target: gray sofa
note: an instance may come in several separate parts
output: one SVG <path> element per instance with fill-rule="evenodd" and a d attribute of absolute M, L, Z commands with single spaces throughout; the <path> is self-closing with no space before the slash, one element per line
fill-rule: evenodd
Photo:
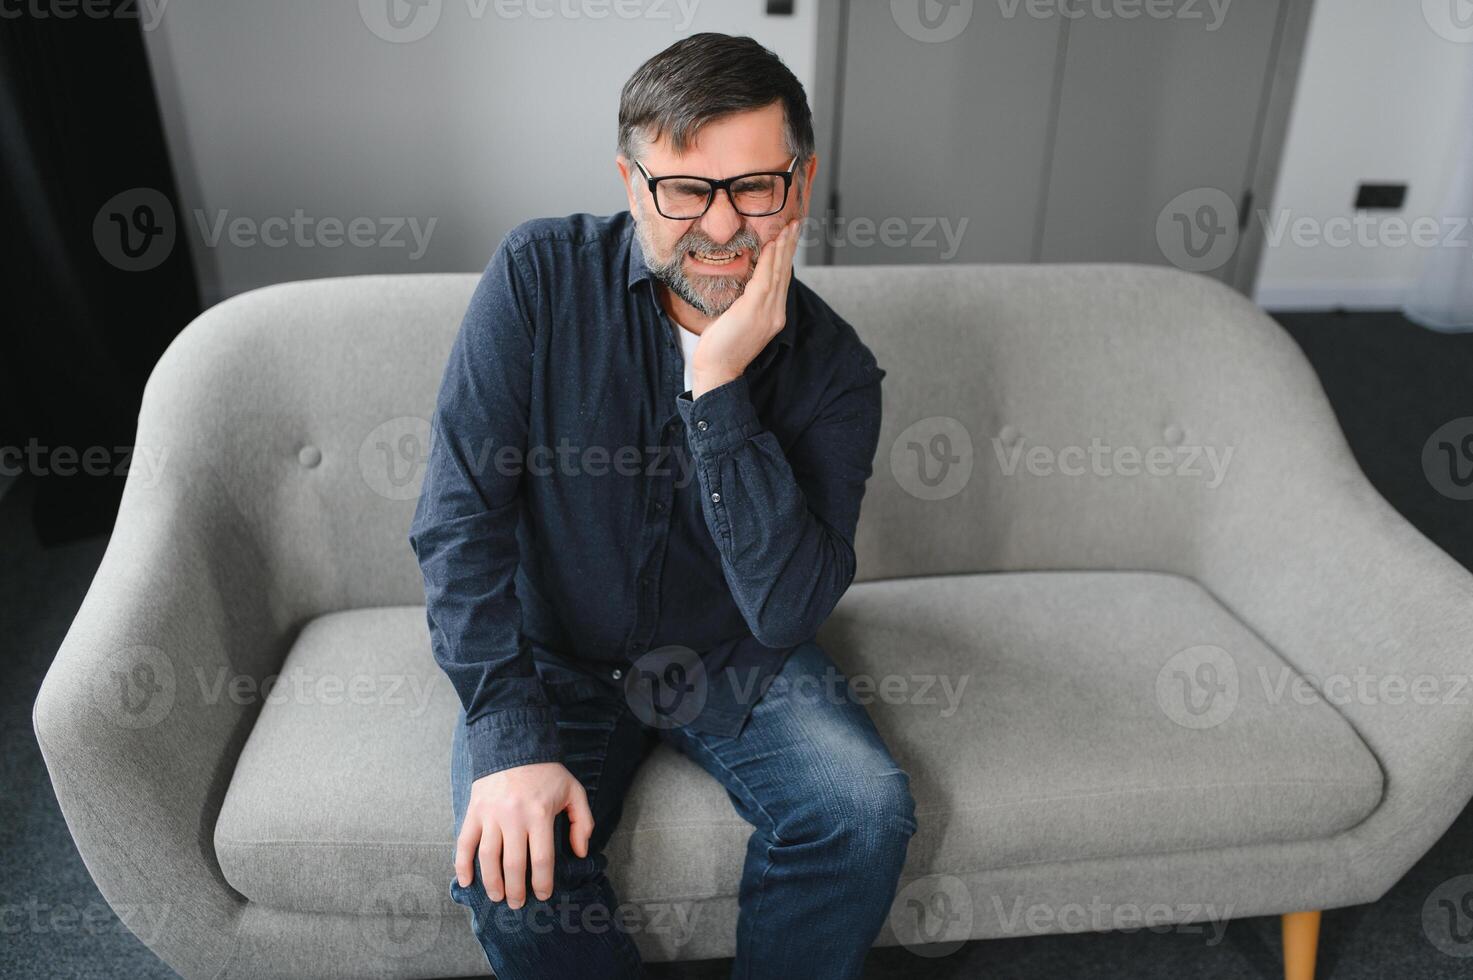
<path fill-rule="evenodd" d="M 799 275 L 853 323 L 886 369 L 884 428 L 858 534 L 859 577 L 819 636 L 836 660 L 874 692 L 870 710 L 913 782 L 920 826 L 883 943 L 942 953 L 962 939 L 1161 924 L 1204 930 L 1204 963 L 1214 956 L 1208 919 L 1299 912 L 1376 901 L 1442 834 L 1473 792 L 1473 710 L 1454 698 L 1356 694 L 1355 677 L 1446 680 L 1473 671 L 1473 578 L 1396 514 L 1360 474 L 1313 372 L 1290 337 L 1244 298 L 1203 277 L 1138 266 L 807 268 Z M 39 693 L 33 720 L 57 796 L 89 872 L 124 922 L 184 977 L 434 977 L 488 972 L 463 910 L 448 898 L 452 835 L 447 758 L 457 701 L 430 655 L 419 571 L 406 541 L 430 413 L 445 358 L 477 277 L 426 275 L 297 282 L 240 295 L 206 312 L 173 342 L 150 378 L 139 420 L 138 454 L 105 559 Z M 745 827 L 714 781 L 662 748 L 641 772 L 610 850 L 611 871 L 649 959 L 730 956 Z"/>

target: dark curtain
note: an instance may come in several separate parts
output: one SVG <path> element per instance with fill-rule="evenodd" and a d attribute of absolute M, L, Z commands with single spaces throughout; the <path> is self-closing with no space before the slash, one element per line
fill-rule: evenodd
<path fill-rule="evenodd" d="M 111 529 L 135 432 L 141 394 L 149 372 L 170 341 L 200 309 L 199 293 L 179 218 L 182 214 L 164 139 L 136 2 L 41 3 L 9 6 L 0 24 L 0 137 L 4 147 L 0 189 L 4 241 L 4 326 L 0 330 L 0 447 L 11 447 L 3 464 L 37 485 L 32 519 L 43 543 L 58 543 Z"/>

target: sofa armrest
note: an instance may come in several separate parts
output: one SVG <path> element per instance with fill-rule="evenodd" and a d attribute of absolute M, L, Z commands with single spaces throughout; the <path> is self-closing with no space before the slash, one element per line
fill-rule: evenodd
<path fill-rule="evenodd" d="M 213 976 L 230 955 L 237 920 L 245 900 L 225 883 L 213 851 L 213 827 L 234 766 L 260 706 L 251 695 L 284 659 L 285 617 L 273 596 L 263 562 L 204 454 L 180 441 L 172 445 L 176 470 L 159 483 L 137 466 L 128 475 L 118 519 L 100 568 L 41 686 L 32 714 L 35 732 L 63 814 L 87 868 L 115 912 L 156 954 L 185 977 Z"/>
<path fill-rule="evenodd" d="M 1381 764 L 1386 792 L 1378 808 L 1344 838 L 1352 863 L 1345 869 L 1370 901 L 1380 897 L 1434 844 L 1473 795 L 1473 575 L 1421 534 L 1374 490 L 1353 458 L 1318 380 L 1297 348 L 1274 371 L 1278 390 L 1291 392 L 1276 425 L 1247 435 L 1219 502 L 1205 523 L 1197 557 L 1199 580 L 1266 640 L 1309 684 L 1298 696 L 1328 702 L 1345 717 Z M 1241 684 L 1266 683 L 1257 676 L 1238 678 Z M 1296 697 L 1292 686 L 1277 696 Z"/>

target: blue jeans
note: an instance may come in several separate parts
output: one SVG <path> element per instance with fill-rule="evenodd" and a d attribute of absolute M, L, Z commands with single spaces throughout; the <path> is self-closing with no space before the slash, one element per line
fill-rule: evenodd
<path fill-rule="evenodd" d="M 603 850 L 620 816 L 623 799 L 638 765 L 659 740 L 668 741 L 723 784 L 740 815 L 753 826 L 740 883 L 734 978 L 858 978 L 866 953 L 886 919 L 916 821 L 908 774 L 896 765 L 862 705 L 849 696 L 841 675 L 818 644 L 811 642 L 795 649 L 736 737 L 644 725 L 622 697 L 569 678 L 542 677 L 556 716 L 567 767 L 585 787 L 596 824 L 587 858 L 579 858 L 569 849 L 567 815 L 557 817 L 554 895 L 542 902 L 527 888 L 527 902 L 519 911 L 487 898 L 478 860 L 472 885 L 462 888 L 451 873 L 450 896 L 472 910 L 472 928 L 500 980 L 553 977 L 621 978 L 643 976 L 640 955 L 631 937 L 631 909 L 620 909 L 607 876 Z M 452 748 L 454 826 L 457 837 L 469 802 L 471 773 L 462 712 Z"/>

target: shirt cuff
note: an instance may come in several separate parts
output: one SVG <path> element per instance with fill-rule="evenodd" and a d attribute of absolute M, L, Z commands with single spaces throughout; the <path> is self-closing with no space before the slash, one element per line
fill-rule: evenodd
<path fill-rule="evenodd" d="M 677 408 L 685 424 L 691 451 L 697 456 L 722 454 L 741 444 L 760 431 L 762 427 L 751 402 L 747 377 L 743 375 L 707 391 L 693 401 L 684 393 L 677 397 Z"/>
<path fill-rule="evenodd" d="M 474 780 L 498 771 L 530 764 L 562 761 L 562 754 L 554 716 L 549 706 L 531 706 L 492 711 L 467 724 L 467 745 L 471 759 Z"/>

